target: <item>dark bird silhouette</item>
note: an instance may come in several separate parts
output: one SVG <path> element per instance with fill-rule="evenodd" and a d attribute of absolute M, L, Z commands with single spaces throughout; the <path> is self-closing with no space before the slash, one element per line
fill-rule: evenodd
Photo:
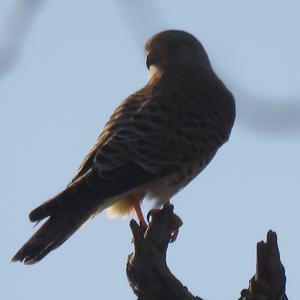
<path fill-rule="evenodd" d="M 76 176 L 64 191 L 42 204 L 31 212 L 29 216 L 31 222 L 38 222 L 46 218 L 45 222 L 14 256 L 12 260 L 31 264 L 38 261 L 69 238 L 77 229 L 91 217 L 107 208 L 112 215 L 123 215 L 135 210 L 140 223 L 146 224 L 141 211 L 140 204 L 145 197 L 155 198 L 158 206 L 169 202 L 170 198 L 186 185 L 204 169 L 211 160 L 220 146 L 228 140 L 235 118 L 235 106 L 233 96 L 215 74 L 210 64 L 207 54 L 199 41 L 189 33 L 177 30 L 169 30 L 157 34 L 148 40 L 145 47 L 147 57 L 146 62 L 149 72 L 149 81 L 142 89 L 125 99 L 114 112 L 106 124 L 97 140 L 80 167 Z"/>

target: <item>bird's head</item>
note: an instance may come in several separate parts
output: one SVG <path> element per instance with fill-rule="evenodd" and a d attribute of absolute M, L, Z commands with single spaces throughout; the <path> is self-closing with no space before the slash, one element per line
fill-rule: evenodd
<path fill-rule="evenodd" d="M 202 68 L 210 67 L 209 59 L 201 43 L 192 35 L 184 31 L 176 30 L 168 30 L 156 34 L 149 39 L 145 44 L 146 60 L 146 64 L 151 73 L 153 69 L 162 71 L 179 69 Z"/>

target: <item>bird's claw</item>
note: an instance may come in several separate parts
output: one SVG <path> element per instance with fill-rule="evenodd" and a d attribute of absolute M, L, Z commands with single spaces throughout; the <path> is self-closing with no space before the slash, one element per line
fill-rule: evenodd
<path fill-rule="evenodd" d="M 162 210 L 160 209 L 155 208 L 150 210 L 149 211 L 147 214 L 146 218 L 148 223 L 152 222 L 151 221 L 152 216 L 156 213 Z"/>
<path fill-rule="evenodd" d="M 172 224 L 172 228 L 170 238 L 170 243 L 171 243 L 175 242 L 179 233 L 179 227 L 181 227 L 183 223 L 180 217 L 173 213 L 173 208 L 172 210 L 172 218 L 173 216 Z M 163 210 L 159 209 L 151 209 L 147 214 L 146 218 L 148 223 L 150 224 L 153 216 L 159 213 Z M 165 209 L 165 206 L 164 207 Z"/>

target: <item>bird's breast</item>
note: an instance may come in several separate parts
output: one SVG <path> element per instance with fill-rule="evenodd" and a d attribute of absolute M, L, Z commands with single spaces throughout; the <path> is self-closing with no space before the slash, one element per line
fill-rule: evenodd
<path fill-rule="evenodd" d="M 156 180 L 149 185 L 146 194 L 148 197 L 155 200 L 157 206 L 161 206 L 168 201 L 178 192 L 182 189 L 198 175 L 209 163 L 215 155 L 216 151 L 214 151 L 203 157 L 190 163 L 182 164 L 181 168 L 167 175 Z"/>

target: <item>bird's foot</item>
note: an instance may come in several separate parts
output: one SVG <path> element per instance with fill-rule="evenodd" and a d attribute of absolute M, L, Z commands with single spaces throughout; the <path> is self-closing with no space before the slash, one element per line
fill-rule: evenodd
<path fill-rule="evenodd" d="M 164 205 L 162 209 L 152 209 L 148 212 L 147 216 L 147 220 L 149 224 L 148 229 L 151 224 L 153 218 L 160 219 L 158 218 L 163 218 L 167 214 L 169 218 L 168 219 L 170 220 L 168 228 L 169 228 L 170 236 L 170 243 L 174 242 L 177 238 L 179 232 L 179 228 L 183 223 L 180 217 L 173 213 L 174 206 L 168 203 Z"/>

